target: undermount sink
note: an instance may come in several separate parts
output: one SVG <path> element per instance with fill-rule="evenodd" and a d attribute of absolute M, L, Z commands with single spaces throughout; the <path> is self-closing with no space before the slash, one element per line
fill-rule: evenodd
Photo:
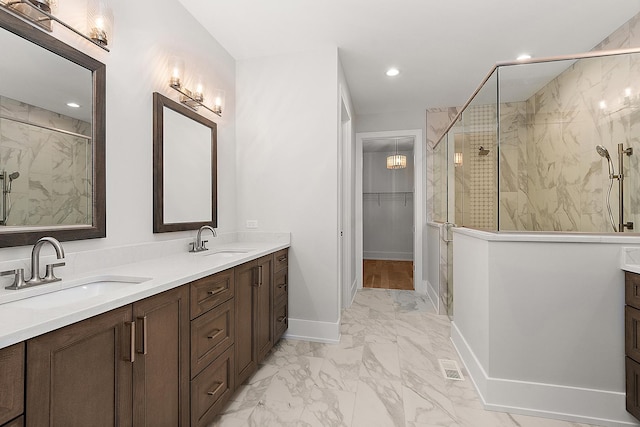
<path fill-rule="evenodd" d="M 209 257 L 214 256 L 222 258 L 231 258 L 240 255 L 245 254 L 251 251 L 251 249 L 223 249 L 219 250 L 206 251 L 208 252 L 203 255 Z"/>
<path fill-rule="evenodd" d="M 147 277 L 123 276 L 114 276 L 108 275 L 92 277 L 80 280 L 75 284 L 69 287 L 43 294 L 18 300 L 11 303 L 13 307 L 40 309 L 48 309 L 71 305 L 81 301 L 85 301 L 94 298 L 101 298 L 130 286 L 134 286 L 152 279 Z M 62 286 L 65 285 L 63 281 Z"/>

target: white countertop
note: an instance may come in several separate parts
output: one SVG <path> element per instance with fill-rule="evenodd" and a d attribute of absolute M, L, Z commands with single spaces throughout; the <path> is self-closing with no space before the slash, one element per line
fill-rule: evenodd
<path fill-rule="evenodd" d="M 621 266 L 622 270 L 634 273 L 640 274 L 640 247 L 622 247 Z"/>
<path fill-rule="evenodd" d="M 0 348 L 8 346 L 154 295 L 204 277 L 236 266 L 290 246 L 288 242 L 252 242 L 243 241 L 223 244 L 202 253 L 193 253 L 183 252 L 171 255 L 65 277 L 61 272 L 62 281 L 21 290 L 0 290 Z M 76 286 L 89 278 L 100 278 L 107 279 L 111 277 L 128 278 L 145 281 L 117 286 L 107 292 L 78 301 L 47 304 L 47 294 L 60 290 Z M 210 256 L 211 253 L 234 249 L 249 250 L 245 253 L 234 254 L 227 257 Z"/>

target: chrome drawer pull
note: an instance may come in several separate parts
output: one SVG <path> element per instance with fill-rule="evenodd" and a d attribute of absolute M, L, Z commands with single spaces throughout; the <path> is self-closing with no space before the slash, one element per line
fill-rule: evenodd
<path fill-rule="evenodd" d="M 220 329 L 216 329 L 211 332 L 211 335 L 208 335 L 207 338 L 209 339 L 213 339 L 220 335 L 223 331 Z"/>
<path fill-rule="evenodd" d="M 283 289 L 281 288 L 285 288 L 286 290 L 287 284 L 288 283 L 283 283 L 279 285 L 278 284 L 278 288 Z"/>
<path fill-rule="evenodd" d="M 217 387 L 214 389 L 216 390 L 207 392 L 208 395 L 212 396 L 216 394 L 224 384 L 221 382 L 216 382 L 214 385 Z"/>
<path fill-rule="evenodd" d="M 278 262 L 283 262 L 287 260 L 287 255 L 284 255 L 278 258 Z"/>
<path fill-rule="evenodd" d="M 277 321 L 281 323 L 284 323 L 286 320 L 286 316 L 281 316 L 277 318 Z"/>
<path fill-rule="evenodd" d="M 135 330 L 136 328 L 136 323 L 137 322 L 133 321 L 132 322 L 128 322 L 130 327 L 130 351 L 129 360 L 132 364 L 133 363 L 135 362 L 135 358 L 136 350 L 135 352 L 136 336 Z"/>
<path fill-rule="evenodd" d="M 226 289 L 224 286 L 220 286 L 222 287 L 214 288 L 216 289 L 212 290 L 207 291 L 208 297 L 216 295 L 222 292 Z"/>

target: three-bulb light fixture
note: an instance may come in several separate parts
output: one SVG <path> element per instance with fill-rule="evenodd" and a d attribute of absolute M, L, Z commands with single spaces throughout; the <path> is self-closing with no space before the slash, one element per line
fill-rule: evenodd
<path fill-rule="evenodd" d="M 87 4 L 87 32 L 86 34 L 73 27 L 54 15 L 54 10 L 57 5 L 58 0 L 0 0 L 0 7 L 8 10 L 14 13 L 35 25 L 49 32 L 53 31 L 52 26 L 52 22 L 56 22 L 105 50 L 108 51 L 109 38 L 112 37 L 113 14 L 108 4 L 108 0 L 89 0 Z"/>
<path fill-rule="evenodd" d="M 202 76 L 198 76 L 195 83 L 195 90 L 191 90 L 186 87 L 183 82 L 184 68 L 184 63 L 181 58 L 175 57 L 170 60 L 169 67 L 169 71 L 171 76 L 169 82 L 169 86 L 181 94 L 180 101 L 183 104 L 194 110 L 198 110 L 198 107 L 202 107 L 211 112 L 221 117 L 224 101 L 224 92 L 220 90 L 214 89 L 213 94 L 214 106 L 211 108 L 204 104 L 205 100 L 204 93 L 204 81 Z"/>

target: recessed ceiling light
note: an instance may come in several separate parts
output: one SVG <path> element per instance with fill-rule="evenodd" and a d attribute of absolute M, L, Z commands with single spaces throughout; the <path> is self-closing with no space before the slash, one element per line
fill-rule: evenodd
<path fill-rule="evenodd" d="M 69 107 L 74 108 L 78 108 L 81 106 L 78 103 L 74 102 L 70 102 L 66 104 Z"/>
<path fill-rule="evenodd" d="M 391 68 L 387 70 L 386 73 L 387 76 L 392 77 L 396 76 L 400 74 L 400 71 L 396 68 Z"/>
<path fill-rule="evenodd" d="M 519 61 L 523 61 L 526 60 L 531 59 L 531 55 L 529 54 L 522 54 L 517 57 L 518 62 Z"/>

